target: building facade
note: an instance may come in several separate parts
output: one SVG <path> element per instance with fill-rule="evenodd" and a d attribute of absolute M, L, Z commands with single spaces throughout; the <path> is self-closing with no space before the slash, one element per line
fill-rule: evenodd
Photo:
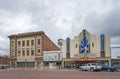
<path fill-rule="evenodd" d="M 104 34 L 99 35 L 101 36 L 96 36 L 92 34 L 91 34 L 88 32 L 87 31 L 85 28 L 79 35 L 74 37 L 74 39 L 70 39 L 69 37 L 65 40 L 63 40 L 62 47 L 62 56 L 63 58 L 62 67 L 70 66 L 72 63 L 76 63 L 79 64 L 91 62 L 98 61 L 102 63 L 104 65 L 111 65 L 111 61 L 110 46 L 110 39 L 109 37 L 104 35 Z"/>
<path fill-rule="evenodd" d="M 44 67 L 51 68 L 60 68 L 61 66 L 62 59 L 62 55 L 61 51 L 43 51 L 43 55 Z"/>
<path fill-rule="evenodd" d="M 112 46 L 111 47 L 111 64 L 112 66 L 116 66 L 116 67 L 120 68 L 120 46 L 116 45 Z"/>
<path fill-rule="evenodd" d="M 0 56 L 0 65 L 5 65 L 9 66 L 10 62 L 10 58 L 7 56 Z"/>
<path fill-rule="evenodd" d="M 10 67 L 39 67 L 43 66 L 43 51 L 50 51 L 59 50 L 59 49 L 49 38 L 43 31 L 37 31 L 39 32 L 34 32 L 24 33 L 13 35 L 8 36 L 10 40 L 10 56 L 11 60 L 10 63 Z"/>

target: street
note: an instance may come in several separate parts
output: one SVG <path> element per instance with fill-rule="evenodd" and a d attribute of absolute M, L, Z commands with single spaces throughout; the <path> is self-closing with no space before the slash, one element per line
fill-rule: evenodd
<path fill-rule="evenodd" d="M 61 70 L 57 69 L 40 69 L 24 68 L 17 68 L 13 69 L 0 69 L 0 79 L 120 79 L 120 72 L 102 72 L 104 71 L 97 72 L 99 71 L 95 72 L 85 71 L 81 71 L 73 69 L 59 69 Z"/>

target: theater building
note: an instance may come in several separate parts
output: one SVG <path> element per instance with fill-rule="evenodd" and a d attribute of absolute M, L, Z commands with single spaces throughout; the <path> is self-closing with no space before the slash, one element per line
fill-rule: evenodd
<path fill-rule="evenodd" d="M 68 37 L 67 39 L 63 40 L 62 45 L 62 58 L 63 56 L 62 63 L 62 67 L 72 66 L 70 65 L 74 63 L 80 64 L 82 64 L 86 63 L 99 61 L 100 62 L 104 65 L 111 65 L 111 61 L 110 46 L 110 37 L 106 36 L 103 34 L 99 35 L 101 36 L 96 36 L 92 34 L 91 34 L 85 29 L 77 36 L 76 36 L 72 39 L 71 39 Z"/>
<path fill-rule="evenodd" d="M 37 31 L 39 32 L 34 32 L 24 33 L 12 35 L 8 36 L 10 40 L 10 59 L 11 59 L 10 63 L 10 67 L 40 67 L 44 65 L 43 62 L 43 51 L 58 51 L 59 49 L 50 39 L 43 31 Z"/>

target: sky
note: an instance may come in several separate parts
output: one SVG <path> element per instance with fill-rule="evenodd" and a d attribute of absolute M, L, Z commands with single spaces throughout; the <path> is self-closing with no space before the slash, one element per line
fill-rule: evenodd
<path fill-rule="evenodd" d="M 49 36 L 52 41 L 57 44 L 57 39 L 61 38 L 65 39 L 68 37 L 72 38 L 77 35 L 85 28 L 86 30 L 92 34 L 99 35 L 103 33 L 104 34 L 111 37 L 111 45 L 120 45 L 120 0 L 0 0 L 0 54 L 9 54 L 9 40 L 7 36 L 14 34 L 22 33 L 27 32 L 43 31 L 45 32 L 47 36 Z"/>

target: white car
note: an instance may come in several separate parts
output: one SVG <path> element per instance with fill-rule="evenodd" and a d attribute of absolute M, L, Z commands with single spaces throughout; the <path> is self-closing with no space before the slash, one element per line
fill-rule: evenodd
<path fill-rule="evenodd" d="M 84 70 L 88 71 L 91 70 L 89 71 L 101 70 L 102 68 L 102 66 L 100 64 L 96 63 L 89 63 L 87 64 L 86 64 L 82 66 L 80 66 L 80 70 L 84 71 Z"/>

